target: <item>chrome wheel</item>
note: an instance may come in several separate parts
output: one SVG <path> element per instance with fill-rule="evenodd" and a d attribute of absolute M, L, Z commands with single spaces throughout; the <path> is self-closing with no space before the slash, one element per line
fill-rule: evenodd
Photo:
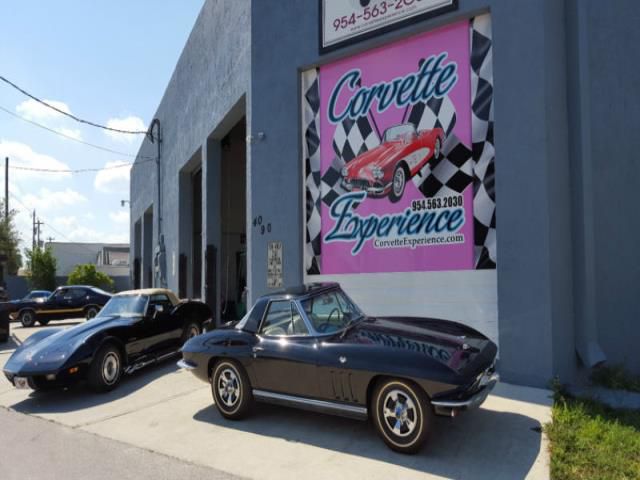
<path fill-rule="evenodd" d="M 383 414 L 384 420 L 389 429 L 396 435 L 400 437 L 406 437 L 412 434 L 416 428 L 418 420 L 418 414 L 416 406 L 412 399 L 399 389 L 393 389 L 385 397 L 383 405 Z"/>
<path fill-rule="evenodd" d="M 94 308 L 89 308 L 86 313 L 86 319 L 89 320 L 94 318 L 97 316 L 98 310 Z"/>
<path fill-rule="evenodd" d="M 34 326 L 35 322 L 35 314 L 31 311 L 24 311 L 20 316 L 20 321 L 24 328 L 25 327 L 30 327 Z"/>
<path fill-rule="evenodd" d="M 237 404 L 241 395 L 241 386 L 236 372 L 230 368 L 225 368 L 218 377 L 217 384 L 218 395 L 227 408 L 232 408 Z"/>
<path fill-rule="evenodd" d="M 112 385 L 118 380 L 120 373 L 120 360 L 118 355 L 114 352 L 110 351 L 105 356 L 102 363 L 102 379 L 106 385 Z"/>
<path fill-rule="evenodd" d="M 400 197 L 403 192 L 406 180 L 405 170 L 401 167 L 398 167 L 394 173 L 393 182 L 393 192 L 396 197 Z"/>

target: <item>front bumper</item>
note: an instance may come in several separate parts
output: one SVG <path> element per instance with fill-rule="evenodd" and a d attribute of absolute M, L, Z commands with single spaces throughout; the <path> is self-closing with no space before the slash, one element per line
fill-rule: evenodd
<path fill-rule="evenodd" d="M 486 399 L 500 379 L 499 374 L 494 372 L 487 376 L 483 381 L 481 388 L 469 397 L 465 399 L 457 399 L 453 400 L 442 399 L 432 400 L 431 403 L 434 408 L 436 414 L 441 415 L 454 417 L 458 412 L 478 408 Z"/>
<path fill-rule="evenodd" d="M 18 377 L 27 378 L 30 386 L 34 389 L 51 388 L 66 387 L 85 380 L 89 366 L 83 364 L 79 364 L 74 367 L 49 371 L 29 372 L 24 372 L 20 371 L 16 372 L 10 371 L 5 369 L 3 372 L 8 381 L 15 387 L 14 377 Z"/>
<path fill-rule="evenodd" d="M 356 191 L 366 191 L 369 196 L 383 196 L 388 194 L 391 189 L 391 182 L 385 185 L 377 181 L 372 184 L 370 181 L 358 179 L 350 180 L 343 177 L 341 184 L 342 188 L 349 192 Z"/>

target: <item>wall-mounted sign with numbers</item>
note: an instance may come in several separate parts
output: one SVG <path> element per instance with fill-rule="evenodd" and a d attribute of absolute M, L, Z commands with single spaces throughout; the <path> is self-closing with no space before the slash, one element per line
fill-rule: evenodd
<path fill-rule="evenodd" d="M 267 288 L 281 288 L 283 285 L 283 247 L 282 242 L 277 241 L 268 243 L 267 272 Z"/>
<path fill-rule="evenodd" d="M 458 5 L 458 0 L 321 0 L 321 42 L 320 49 L 322 53 L 329 51 L 344 45 L 394 29 L 399 28 L 411 22 L 441 14 L 456 9 Z"/>

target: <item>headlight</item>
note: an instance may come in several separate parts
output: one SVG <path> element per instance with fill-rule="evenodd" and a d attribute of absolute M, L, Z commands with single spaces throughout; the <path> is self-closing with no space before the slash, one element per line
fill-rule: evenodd
<path fill-rule="evenodd" d="M 347 167 L 343 167 L 341 171 L 342 176 L 345 177 L 348 175 L 348 171 Z"/>
<path fill-rule="evenodd" d="M 383 178 L 384 174 L 381 168 L 377 166 L 372 166 L 371 169 L 370 169 L 373 176 L 376 180 L 379 180 Z"/>

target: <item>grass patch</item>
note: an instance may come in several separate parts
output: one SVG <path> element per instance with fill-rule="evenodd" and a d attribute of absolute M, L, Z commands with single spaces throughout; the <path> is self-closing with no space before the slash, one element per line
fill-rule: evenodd
<path fill-rule="evenodd" d="M 591 379 L 593 383 L 610 389 L 623 390 L 634 392 L 640 392 L 640 376 L 633 375 L 627 371 L 623 365 L 613 365 L 609 366 L 604 366 L 596 368 L 591 375 Z"/>
<path fill-rule="evenodd" d="M 556 480 L 640 480 L 640 411 L 613 410 L 597 402 L 583 399 L 572 399 L 557 393 L 552 413 L 552 422 L 544 428 L 550 441 L 551 457 L 551 479 Z"/>

